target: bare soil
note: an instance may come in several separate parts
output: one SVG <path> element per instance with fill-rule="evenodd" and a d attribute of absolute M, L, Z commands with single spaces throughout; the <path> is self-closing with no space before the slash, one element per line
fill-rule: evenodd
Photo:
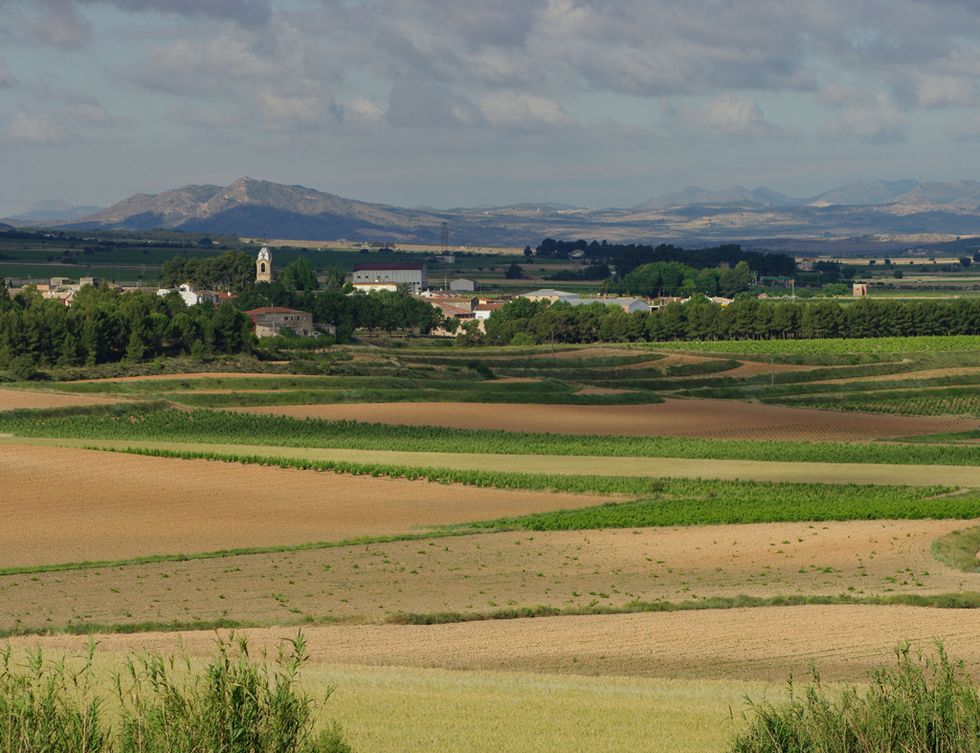
<path fill-rule="evenodd" d="M 525 404 L 427 403 L 361 403 L 251 407 L 234 409 L 247 412 L 333 420 L 345 420 L 412 425 L 431 425 L 470 429 L 493 429 L 514 431 L 637 436 L 680 436 L 737 439 L 773 439 L 815 441 L 858 441 L 966 430 L 980 425 L 976 420 L 947 417 L 913 417 L 830 411 L 718 400 L 669 400 L 659 404 L 601 406 Z"/>
<path fill-rule="evenodd" d="M 316 663 L 388 666 L 439 667 L 462 670 L 511 670 L 596 675 L 715 678 L 782 681 L 791 673 L 798 678 L 806 677 L 811 660 L 826 680 L 863 680 L 874 666 L 893 663 L 893 649 L 904 640 L 931 652 L 933 639 L 942 639 L 949 654 L 963 661 L 973 677 L 980 678 L 980 617 L 975 610 L 950 610 L 910 607 L 836 606 L 804 606 L 688 612 L 522 619 L 427 626 L 373 625 L 339 625 L 304 628 L 308 650 Z M 94 636 L 102 652 L 162 651 L 184 651 L 201 656 L 213 654 L 215 634 L 209 631 Z M 60 635 L 10 639 L 15 648 L 39 646 L 45 649 L 83 654 L 90 637 Z M 253 649 L 272 648 L 294 631 L 282 628 L 244 630 Z"/>
<path fill-rule="evenodd" d="M 620 607 L 634 600 L 683 602 L 711 596 L 856 595 L 949 593 L 980 590 L 980 574 L 950 569 L 931 557 L 930 544 L 944 533 L 971 526 L 969 521 L 858 521 L 814 524 L 794 523 L 623 530 L 501 533 L 198 560 L 0 577 L 0 628 L 61 626 L 80 621 L 102 624 L 231 619 L 258 624 L 273 624 L 305 618 L 377 623 L 398 612 L 491 612 L 502 607 L 547 605 L 559 608 Z"/>
<path fill-rule="evenodd" d="M 414 481 L 353 476 L 199 460 L 164 459 L 78 449 L 6 444 L 0 446 L 0 473 L 4 521 L 0 529 L 0 566 L 128 558 L 147 555 L 314 542 L 406 532 L 415 527 L 597 504 L 609 497 L 488 489 Z"/>
<path fill-rule="evenodd" d="M 811 382 L 811 384 L 830 384 L 856 382 L 886 382 L 936 378 L 951 376 L 966 376 L 980 373 L 980 367 L 948 367 L 944 368 L 925 369 L 917 371 L 859 377 L 853 377 L 838 379 L 830 379 Z"/>
<path fill-rule="evenodd" d="M 125 398 L 99 396 L 93 395 L 76 395 L 57 392 L 49 392 L 14 389 L 0 389 L 0 411 L 26 409 L 41 409 L 108 404 L 126 402 Z"/>

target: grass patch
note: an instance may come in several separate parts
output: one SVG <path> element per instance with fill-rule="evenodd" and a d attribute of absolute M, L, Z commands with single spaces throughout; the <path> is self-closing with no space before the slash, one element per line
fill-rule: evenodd
<path fill-rule="evenodd" d="M 692 341 L 650 343 L 649 348 L 735 355 L 752 355 L 787 354 L 802 355 L 873 354 L 891 354 L 977 351 L 980 347 L 980 335 L 951 335 L 945 336 L 885 337 L 879 338 L 847 338 L 772 340 Z"/>
<path fill-rule="evenodd" d="M 954 568 L 967 572 L 980 572 L 980 525 L 963 530 L 954 531 L 941 537 L 934 542 L 932 548 L 933 555 L 942 562 Z"/>
<path fill-rule="evenodd" d="M 963 592 L 952 594 L 922 595 L 904 594 L 864 597 L 845 595 L 794 595 L 763 597 L 741 595 L 730 597 L 716 596 L 678 602 L 660 601 L 632 601 L 622 605 L 597 605 L 577 607 L 532 606 L 475 612 L 394 613 L 387 618 L 387 623 L 407 625 L 428 625 L 544 617 L 673 612 L 771 607 L 786 607 L 810 605 L 894 605 L 950 609 L 980 609 L 980 592 Z"/>

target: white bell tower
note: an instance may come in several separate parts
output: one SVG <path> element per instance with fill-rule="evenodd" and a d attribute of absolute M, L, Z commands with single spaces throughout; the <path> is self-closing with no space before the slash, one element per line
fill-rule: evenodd
<path fill-rule="evenodd" d="M 256 262 L 256 282 L 272 282 L 272 268 L 271 253 L 267 247 L 263 247 L 258 254 Z"/>

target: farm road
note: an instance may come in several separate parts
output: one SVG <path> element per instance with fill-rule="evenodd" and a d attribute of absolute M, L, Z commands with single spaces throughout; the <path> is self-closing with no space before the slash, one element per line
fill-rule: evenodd
<path fill-rule="evenodd" d="M 672 458 L 514 455 L 305 448 L 253 445 L 215 444 L 120 440 L 101 440 L 35 439 L 17 438 L 0 442 L 114 449 L 137 448 L 232 454 L 433 468 L 570 475 L 591 475 L 665 478 L 692 478 L 783 482 L 922 486 L 949 485 L 965 488 L 980 488 L 980 467 L 796 462 Z"/>

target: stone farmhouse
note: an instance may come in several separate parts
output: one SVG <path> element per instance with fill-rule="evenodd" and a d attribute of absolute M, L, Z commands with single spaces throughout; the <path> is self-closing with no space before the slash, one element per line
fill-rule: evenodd
<path fill-rule="evenodd" d="M 252 320 L 256 337 L 270 337 L 280 335 L 284 329 L 288 329 L 295 335 L 306 337 L 311 337 L 316 335 L 313 324 L 313 318 L 311 313 L 286 307 L 273 306 L 275 307 L 261 307 L 244 312 Z"/>

